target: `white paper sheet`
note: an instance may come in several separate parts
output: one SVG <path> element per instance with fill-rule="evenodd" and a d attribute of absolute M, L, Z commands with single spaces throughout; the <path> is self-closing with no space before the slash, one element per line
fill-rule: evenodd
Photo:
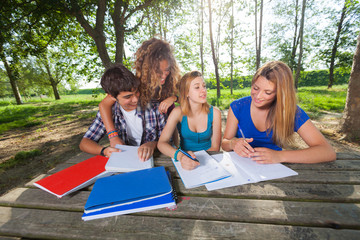
<path fill-rule="evenodd" d="M 287 167 L 281 164 L 259 164 L 249 158 L 245 158 L 241 157 L 234 152 L 224 152 L 223 154 L 219 154 L 211 156 L 225 169 L 233 175 L 228 178 L 224 179 L 211 183 L 206 184 L 206 188 L 210 191 L 234 186 L 263 181 L 297 175 L 298 173 Z"/>
<path fill-rule="evenodd" d="M 106 170 L 110 172 L 127 172 L 145 169 L 152 168 L 154 165 L 153 161 L 153 157 L 152 157 L 148 160 L 144 162 L 141 161 L 138 157 L 138 146 L 121 145 L 117 144 L 115 148 L 121 149 L 121 152 L 113 152 L 110 157 L 105 167 Z"/>
<path fill-rule="evenodd" d="M 231 174 L 224 169 L 218 162 L 209 155 L 206 151 L 202 150 L 203 151 L 198 151 L 194 153 L 196 156 L 197 160 L 199 160 L 200 164 L 199 166 L 192 170 L 184 170 L 181 166 L 180 161 L 175 162 L 173 158 L 172 160 L 184 184 L 187 189 L 196 187 L 221 179 L 231 176 Z"/>

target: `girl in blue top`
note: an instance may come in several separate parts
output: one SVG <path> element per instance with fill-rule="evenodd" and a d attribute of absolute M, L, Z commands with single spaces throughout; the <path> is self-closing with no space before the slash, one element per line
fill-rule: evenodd
<path fill-rule="evenodd" d="M 305 163 L 315 163 L 335 160 L 336 155 L 333 149 L 323 136 L 312 123 L 307 115 L 301 108 L 297 106 L 296 97 L 292 72 L 288 66 L 284 63 L 279 61 L 272 61 L 259 68 L 253 78 L 251 88 L 251 96 L 239 99 L 231 103 L 229 111 L 225 130 L 222 145 L 223 150 L 228 151 L 234 150 L 237 154 L 243 157 L 249 157 L 259 163 L 277 163 L 282 162 Z M 281 150 L 286 144 L 292 141 L 292 137 L 294 132 L 298 133 L 309 147 L 305 149 L 297 150 Z"/>
<path fill-rule="evenodd" d="M 173 110 L 169 116 L 165 126 L 158 142 L 158 149 L 164 154 L 173 158 L 176 152 L 176 160 L 180 161 L 183 168 L 189 170 L 194 168 L 200 164 L 192 160 L 184 154 L 180 152 L 169 143 L 175 129 L 178 128 L 180 135 L 180 148 L 188 153 L 195 158 L 193 151 L 205 150 L 212 151 L 219 151 L 221 138 L 221 115 L 220 110 L 212 106 L 207 103 L 207 92 L 205 83 L 201 73 L 197 71 L 193 71 L 184 75 L 181 79 L 179 85 L 180 101 L 180 105 Z"/>

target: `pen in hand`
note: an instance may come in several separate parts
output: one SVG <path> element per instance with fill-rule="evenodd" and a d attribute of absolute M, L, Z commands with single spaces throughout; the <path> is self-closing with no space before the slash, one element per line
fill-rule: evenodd
<path fill-rule="evenodd" d="M 178 150 L 188 157 L 194 161 L 199 162 L 196 158 L 194 158 L 188 153 L 181 149 Z"/>

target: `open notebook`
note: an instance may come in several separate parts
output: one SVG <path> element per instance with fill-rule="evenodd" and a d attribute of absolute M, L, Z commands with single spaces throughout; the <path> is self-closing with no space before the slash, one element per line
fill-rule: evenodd
<path fill-rule="evenodd" d="M 228 178 L 212 183 L 206 184 L 206 188 L 210 191 L 234 186 L 263 181 L 297 175 L 298 173 L 287 167 L 281 164 L 259 164 L 249 158 L 245 158 L 241 157 L 234 152 L 225 152 L 221 154 L 211 155 L 223 168 L 230 172 L 232 176 Z"/>
<path fill-rule="evenodd" d="M 152 157 L 148 160 L 144 162 L 141 161 L 138 157 L 138 146 L 120 145 L 119 144 L 115 146 L 122 151 L 120 152 L 113 152 L 110 157 L 105 167 L 105 169 L 109 172 L 127 172 L 145 169 L 152 168 L 154 165 L 153 157 Z"/>
<path fill-rule="evenodd" d="M 196 187 L 228 177 L 232 175 L 227 171 L 213 158 L 205 150 L 194 152 L 195 155 L 200 164 L 199 166 L 192 170 L 184 170 L 182 167 L 180 162 L 178 161 L 175 162 L 173 158 L 172 159 L 173 163 L 181 178 L 181 179 L 185 186 L 185 188 L 192 188 Z"/>

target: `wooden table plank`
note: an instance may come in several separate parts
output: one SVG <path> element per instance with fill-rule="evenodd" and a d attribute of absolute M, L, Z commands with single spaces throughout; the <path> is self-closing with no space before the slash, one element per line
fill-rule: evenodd
<path fill-rule="evenodd" d="M 312 201 L 335 202 L 353 202 L 360 203 L 360 185 L 346 185 L 338 184 L 334 185 L 324 184 L 302 184 L 294 183 L 296 184 L 284 183 L 274 183 L 264 182 L 244 185 L 221 189 L 219 190 L 209 191 L 203 186 L 192 189 L 186 189 L 180 180 L 175 180 L 174 183 L 176 190 L 180 195 L 201 196 L 207 196 L 214 197 L 219 196 L 226 197 L 247 198 L 281 200 L 297 200 Z"/>
<path fill-rule="evenodd" d="M 244 199 L 189 197 L 182 197 L 177 205 L 177 209 L 173 211 L 162 209 L 143 212 L 134 215 L 138 215 L 159 216 L 192 219 L 220 220 L 225 221 L 259 223 L 293 225 L 326 227 L 331 226 L 336 226 L 339 228 L 360 229 L 360 204 L 344 203 L 332 203 L 284 201 Z M 0 205 L 4 206 L 73 211 L 83 212 L 85 204 L 90 193 L 89 191 L 80 191 L 75 194 L 58 199 L 54 196 L 39 189 L 17 188 L 0 198 Z"/>
<path fill-rule="evenodd" d="M 99 239 L 99 235 L 103 239 L 203 239 L 222 239 L 226 238 L 247 239 L 344 239 L 355 239 L 360 235 L 360 230 L 336 230 L 329 228 L 318 228 L 295 226 L 288 226 L 265 224 L 247 223 L 223 221 L 209 221 L 190 219 L 125 215 L 102 219 L 84 222 L 80 220 L 82 213 L 76 212 L 44 210 L 6 207 L 0 207 L 0 226 L 0 234 L 10 236 L 19 236 L 31 238 L 76 239 Z M 31 221 L 23 221 L 28 218 Z"/>
<path fill-rule="evenodd" d="M 360 163 L 358 171 L 348 170 L 344 171 L 336 170 L 332 169 L 331 171 L 327 170 L 321 170 L 315 169 L 311 170 L 305 169 L 297 169 L 298 175 L 284 178 L 276 179 L 268 182 L 281 182 L 296 183 L 294 182 L 301 183 L 324 183 L 347 184 L 360 184 Z M 175 168 L 171 162 L 167 164 L 157 164 L 154 166 L 164 166 L 171 172 L 173 177 L 180 178 Z M 53 169 L 49 170 L 49 175 L 57 172 L 67 168 L 72 165 L 65 163 L 64 164 L 60 164 Z"/>
<path fill-rule="evenodd" d="M 203 186 L 191 189 L 186 189 L 180 179 L 174 179 L 173 181 L 175 189 L 179 195 L 188 196 L 202 196 L 219 197 L 217 196 L 228 197 L 261 199 L 282 200 L 296 200 L 315 201 L 353 203 L 360 203 L 360 185 L 340 184 L 323 184 L 301 183 L 293 183 L 273 182 L 267 181 L 258 183 L 242 185 L 229 188 L 220 189 L 220 190 L 209 191 Z M 38 181 L 46 175 L 41 175 L 26 184 L 26 187 L 35 188 L 33 182 Z M 91 186 L 86 189 L 92 190 L 92 186 Z"/>

